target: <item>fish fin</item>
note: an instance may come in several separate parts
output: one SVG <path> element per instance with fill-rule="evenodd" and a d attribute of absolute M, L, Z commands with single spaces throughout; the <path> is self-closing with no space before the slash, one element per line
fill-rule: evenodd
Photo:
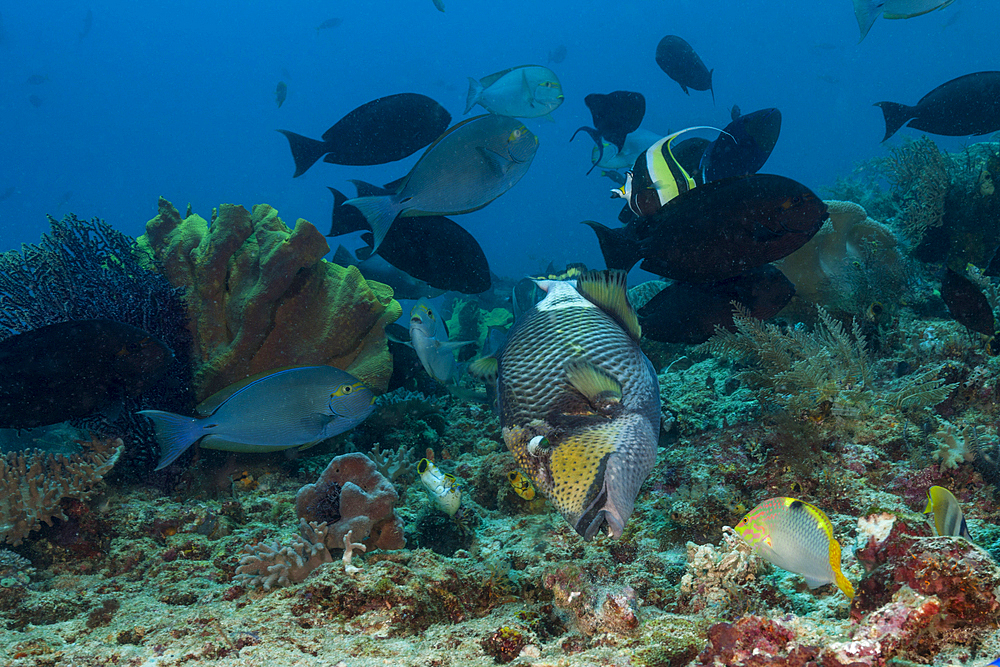
<path fill-rule="evenodd" d="M 393 197 L 389 196 L 357 197 L 346 201 L 345 205 L 353 206 L 359 210 L 368 222 L 373 233 L 374 241 L 372 249 L 373 254 L 377 250 L 397 216 L 401 212 Z"/>
<path fill-rule="evenodd" d="M 714 85 L 712 80 L 714 71 L 714 67 L 712 70 L 709 70 L 709 88 L 712 94 L 713 104 L 714 106 L 715 102 L 714 89 Z"/>
<path fill-rule="evenodd" d="M 872 26 L 880 14 L 886 0 L 853 0 L 855 15 L 859 26 L 860 34 L 859 43 L 866 37 Z"/>
<path fill-rule="evenodd" d="M 380 196 L 391 195 L 397 193 L 394 188 L 381 187 L 358 179 L 348 179 L 348 182 L 352 183 L 356 190 L 356 197 Z"/>
<path fill-rule="evenodd" d="M 589 403 L 599 411 L 604 411 L 599 407 L 608 403 L 620 404 L 622 396 L 622 386 L 620 382 L 606 371 L 585 359 L 571 359 L 564 364 L 567 381 L 586 398 Z"/>
<path fill-rule="evenodd" d="M 547 122 L 554 123 L 555 119 L 552 117 L 551 113 L 547 113 L 538 119 L 543 120 Z"/>
<path fill-rule="evenodd" d="M 332 258 L 333 263 L 344 267 L 356 264 L 358 262 L 353 255 L 341 243 L 337 248 Z"/>
<path fill-rule="evenodd" d="M 487 356 L 475 360 L 470 363 L 467 368 L 467 372 L 472 376 L 480 379 L 489 384 L 496 381 L 498 374 L 499 365 L 498 360 L 495 356 Z"/>
<path fill-rule="evenodd" d="M 577 289 L 583 296 L 596 305 L 617 321 L 628 334 L 637 342 L 641 337 L 641 329 L 636 312 L 628 298 L 627 291 L 627 272 L 620 270 L 608 270 L 606 271 L 589 271 L 581 275 L 577 280 Z"/>
<path fill-rule="evenodd" d="M 514 162 L 509 159 L 489 149 L 477 146 L 476 149 L 485 162 L 498 178 L 503 178 Z"/>
<path fill-rule="evenodd" d="M 521 86 L 521 92 L 522 100 L 528 103 L 530 108 L 534 108 L 534 95 L 532 94 L 531 87 L 528 82 L 525 69 L 522 69 Z"/>
<path fill-rule="evenodd" d="M 828 579 L 824 578 L 819 578 L 803 575 L 802 575 L 805 582 L 810 589 L 811 590 L 827 584 L 832 582 Z"/>
<path fill-rule="evenodd" d="M 477 342 L 473 340 L 469 340 L 467 341 L 437 341 L 436 346 L 440 349 L 452 351 Z"/>
<path fill-rule="evenodd" d="M 288 139 L 294 163 L 296 168 L 292 178 L 297 177 L 304 173 L 327 152 L 327 144 L 323 141 L 313 139 L 285 130 L 277 130 Z"/>
<path fill-rule="evenodd" d="M 597 236 L 599 243 L 607 268 L 628 271 L 642 258 L 642 253 L 640 243 L 633 235 L 628 232 L 628 228 L 613 229 L 597 222 L 587 220 L 582 223 L 592 228 Z"/>
<path fill-rule="evenodd" d="M 481 103 L 480 97 L 485 88 L 483 84 L 479 81 L 471 77 L 468 77 L 469 85 L 469 89 L 467 94 L 466 105 L 464 114 L 469 114 L 476 104 Z"/>
<path fill-rule="evenodd" d="M 588 176 L 593 170 L 603 159 L 604 145 L 601 134 L 598 130 L 586 126 L 582 126 L 575 131 L 571 137 L 570 142 L 572 142 L 580 131 L 584 131 L 591 136 L 599 150 L 598 160 L 594 161 L 591 168 L 586 173 Z"/>
<path fill-rule="evenodd" d="M 161 458 L 155 470 L 160 470 L 171 464 L 175 460 L 185 451 L 205 435 L 199 419 L 157 410 L 142 410 L 137 413 L 148 417 L 153 423 L 156 439 L 160 449 Z"/>
<path fill-rule="evenodd" d="M 690 96 L 689 90 L 685 84 L 681 83 L 680 85 L 682 89 L 686 95 Z"/>
<path fill-rule="evenodd" d="M 914 117 L 914 108 L 906 105 L 892 102 L 883 101 L 873 104 L 882 110 L 884 117 L 886 128 L 885 135 L 882 141 L 886 141 L 892 136 L 905 124 Z"/>

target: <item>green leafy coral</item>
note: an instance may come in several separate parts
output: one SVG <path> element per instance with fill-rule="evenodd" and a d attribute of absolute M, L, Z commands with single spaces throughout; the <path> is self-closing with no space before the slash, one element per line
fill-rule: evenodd
<path fill-rule="evenodd" d="M 884 410 L 919 410 L 941 403 L 957 385 L 947 383 L 936 377 L 937 369 L 926 369 L 904 377 L 892 391 L 877 387 L 870 353 L 857 319 L 853 320 L 850 331 L 821 307 L 817 307 L 818 323 L 812 332 L 797 327 L 786 329 L 756 319 L 738 305 L 734 314 L 735 332 L 716 327 L 716 334 L 700 348 L 717 356 L 748 365 L 737 374 L 741 380 L 762 391 L 763 398 L 795 412 L 828 410 L 834 415 L 854 418 Z"/>

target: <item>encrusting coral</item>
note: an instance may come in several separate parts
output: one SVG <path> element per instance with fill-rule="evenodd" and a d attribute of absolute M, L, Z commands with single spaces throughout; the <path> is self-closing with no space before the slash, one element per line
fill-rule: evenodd
<path fill-rule="evenodd" d="M 308 222 L 300 218 L 292 231 L 281 221 L 275 209 L 264 204 L 254 206 L 251 214 L 243 206 L 223 205 L 210 223 L 189 211 L 184 219 L 168 201 L 160 198 L 158 215 L 146 224 L 146 234 L 139 239 L 139 245 L 150 248 L 172 285 L 185 287 L 191 329 L 194 336 L 195 358 L 201 363 L 195 379 L 199 400 L 247 377 L 278 368 L 295 365 L 331 365 L 348 371 L 377 391 L 384 389 L 391 374 L 392 363 L 383 329 L 401 315 L 401 307 L 392 297 L 392 288 L 373 281 L 365 281 L 356 267 L 342 267 L 322 259 L 330 250 L 324 235 Z"/>
<path fill-rule="evenodd" d="M 68 456 L 48 453 L 41 450 L 28 450 L 15 452 L 0 456 L 0 542 L 7 542 L 16 546 L 32 531 L 38 528 L 43 521 L 51 526 L 53 518 L 68 520 L 59 502 L 65 498 L 84 500 L 90 497 L 94 487 L 113 467 L 124 447 L 121 439 L 102 441 L 96 439 L 87 444 L 90 452 Z"/>

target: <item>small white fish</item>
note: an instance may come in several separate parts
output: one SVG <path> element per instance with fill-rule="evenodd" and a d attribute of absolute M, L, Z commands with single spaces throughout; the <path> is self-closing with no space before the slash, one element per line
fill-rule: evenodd
<path fill-rule="evenodd" d="M 411 344 L 426 372 L 434 379 L 444 384 L 456 383 L 461 371 L 453 351 L 473 341 L 450 341 L 445 325 L 431 305 L 424 299 L 420 299 L 411 311 L 409 332 Z"/>
<path fill-rule="evenodd" d="M 859 42 L 865 38 L 875 21 L 880 15 L 887 19 L 903 19 L 916 17 L 949 6 L 955 0 L 853 0 L 855 12 L 861 34 Z"/>
<path fill-rule="evenodd" d="M 477 103 L 491 113 L 513 117 L 532 118 L 546 116 L 563 103 L 562 85 L 553 71 L 543 66 L 526 65 L 508 69 L 490 75 L 479 80 L 470 77 L 465 113 L 468 114 Z"/>

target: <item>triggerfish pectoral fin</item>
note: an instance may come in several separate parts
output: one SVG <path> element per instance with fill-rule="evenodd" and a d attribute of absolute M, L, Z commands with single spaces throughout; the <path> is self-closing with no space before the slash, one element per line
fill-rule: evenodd
<path fill-rule="evenodd" d="M 203 423 L 201 419 L 189 417 L 159 410 L 142 410 L 137 413 L 149 418 L 153 423 L 157 441 L 160 447 L 161 458 L 155 470 L 160 470 L 169 465 L 191 446 L 206 434 L 203 429 Z"/>

